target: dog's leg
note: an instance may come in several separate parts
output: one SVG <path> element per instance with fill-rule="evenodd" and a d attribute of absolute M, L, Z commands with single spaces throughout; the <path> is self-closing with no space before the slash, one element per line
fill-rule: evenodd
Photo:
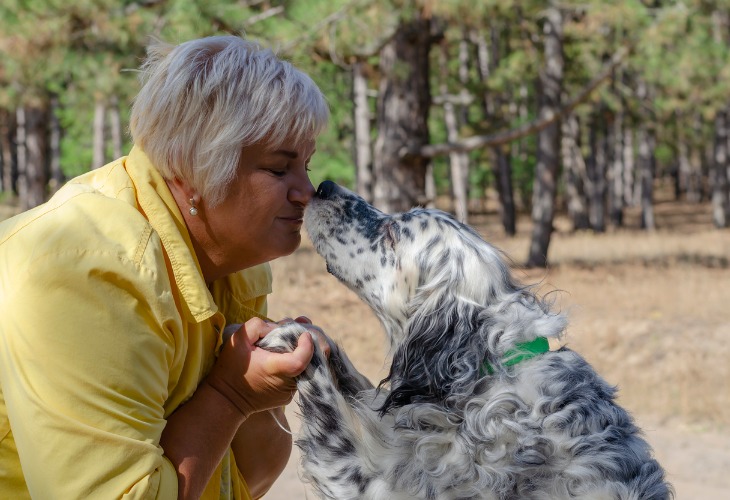
<path fill-rule="evenodd" d="M 297 381 L 301 414 L 301 427 L 295 443 L 302 451 L 302 466 L 304 479 L 312 484 L 321 498 L 341 500 L 345 499 L 388 498 L 387 488 L 383 483 L 382 457 L 388 442 L 379 429 L 379 421 L 370 415 L 375 415 L 357 395 L 371 394 L 372 384 L 354 368 L 342 350 L 328 339 L 331 351 L 328 360 L 321 349 L 319 343 L 315 341 L 315 353 L 309 366 Z M 312 327 L 291 323 L 274 330 L 258 343 L 259 347 L 278 352 L 291 351 L 296 345 L 299 334 Z M 367 411 L 358 412 L 359 407 Z"/>
<path fill-rule="evenodd" d="M 328 366 L 339 390 L 343 395 L 353 397 L 364 391 L 370 390 L 374 388 L 373 384 L 355 368 L 344 351 L 319 328 L 311 324 L 307 325 L 292 322 L 284 325 L 274 330 L 264 338 L 257 342 L 258 346 L 273 352 L 290 352 L 294 350 L 297 344 L 299 336 L 305 331 L 309 331 L 313 336 L 317 350 L 312 361 L 314 366 L 324 363 Z M 226 327 L 224 331 L 224 339 L 227 340 L 236 330 L 240 328 L 240 324 L 233 324 Z M 320 340 L 327 341 L 331 354 L 327 357 L 318 349 L 322 346 L 318 344 Z"/>
<path fill-rule="evenodd" d="M 363 392 L 374 389 L 373 384 L 354 367 L 344 351 L 336 344 L 326 337 L 330 347 L 330 355 L 328 361 L 328 365 L 340 391 L 345 396 L 354 397 Z"/>

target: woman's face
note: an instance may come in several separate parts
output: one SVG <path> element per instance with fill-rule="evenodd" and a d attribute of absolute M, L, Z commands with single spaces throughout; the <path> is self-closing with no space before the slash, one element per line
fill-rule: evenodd
<path fill-rule="evenodd" d="M 216 276 L 205 276 L 210 280 L 292 253 L 300 244 L 304 210 L 315 192 L 308 175 L 308 164 L 315 150 L 315 140 L 309 140 L 296 144 L 285 142 L 280 148 L 272 149 L 262 143 L 243 148 L 237 176 L 233 181 L 223 203 L 211 208 L 205 207 L 203 199 L 198 216 L 204 224 L 205 235 L 196 235 L 198 245 L 204 242 L 203 249 L 214 268 Z"/>

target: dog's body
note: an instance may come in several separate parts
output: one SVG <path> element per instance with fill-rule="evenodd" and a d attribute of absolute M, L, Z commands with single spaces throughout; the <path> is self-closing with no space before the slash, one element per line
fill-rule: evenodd
<path fill-rule="evenodd" d="M 318 252 L 326 259 L 328 270 L 369 304 L 381 320 L 391 343 L 393 359 L 387 381 L 391 389 L 376 388 L 356 371 L 343 352 L 333 343 L 328 361 L 318 348 L 311 364 L 298 381 L 302 426 L 297 442 L 302 451 L 303 475 L 324 499 L 570 499 L 663 499 L 672 496 L 664 474 L 628 413 L 614 403 L 614 391 L 579 355 L 565 348 L 540 354 L 527 353 L 544 338 L 557 338 L 565 328 L 565 317 L 553 312 L 528 289 L 515 284 L 499 253 L 473 231 L 442 212 L 419 209 L 393 216 L 381 213 L 352 193 L 331 183 L 323 183 L 305 215 L 305 225 Z M 267 336 L 260 345 L 270 349 L 291 350 L 304 327 L 292 323 Z"/>

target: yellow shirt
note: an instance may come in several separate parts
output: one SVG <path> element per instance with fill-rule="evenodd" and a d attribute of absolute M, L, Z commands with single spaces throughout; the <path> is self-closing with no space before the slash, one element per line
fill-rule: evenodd
<path fill-rule="evenodd" d="M 190 397 L 212 366 L 226 322 L 241 322 L 266 313 L 266 295 L 272 291 L 269 265 L 252 268 L 215 282 L 210 292 L 204 281 L 183 219 L 163 179 L 141 150 L 133 147 L 130 155 L 69 182 L 48 203 L 0 223 L 0 498 L 74 499 L 149 498 L 177 498 L 177 474 L 158 443 L 168 416 Z M 251 498 L 230 451 L 208 485 L 204 498 Z"/>

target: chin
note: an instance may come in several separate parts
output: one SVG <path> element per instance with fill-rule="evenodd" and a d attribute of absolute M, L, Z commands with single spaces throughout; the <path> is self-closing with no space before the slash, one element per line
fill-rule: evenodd
<path fill-rule="evenodd" d="M 278 245 L 279 251 L 275 258 L 280 257 L 287 256 L 291 254 L 299 248 L 302 238 L 301 233 L 297 233 L 294 235 L 290 235 L 283 241 Z"/>

